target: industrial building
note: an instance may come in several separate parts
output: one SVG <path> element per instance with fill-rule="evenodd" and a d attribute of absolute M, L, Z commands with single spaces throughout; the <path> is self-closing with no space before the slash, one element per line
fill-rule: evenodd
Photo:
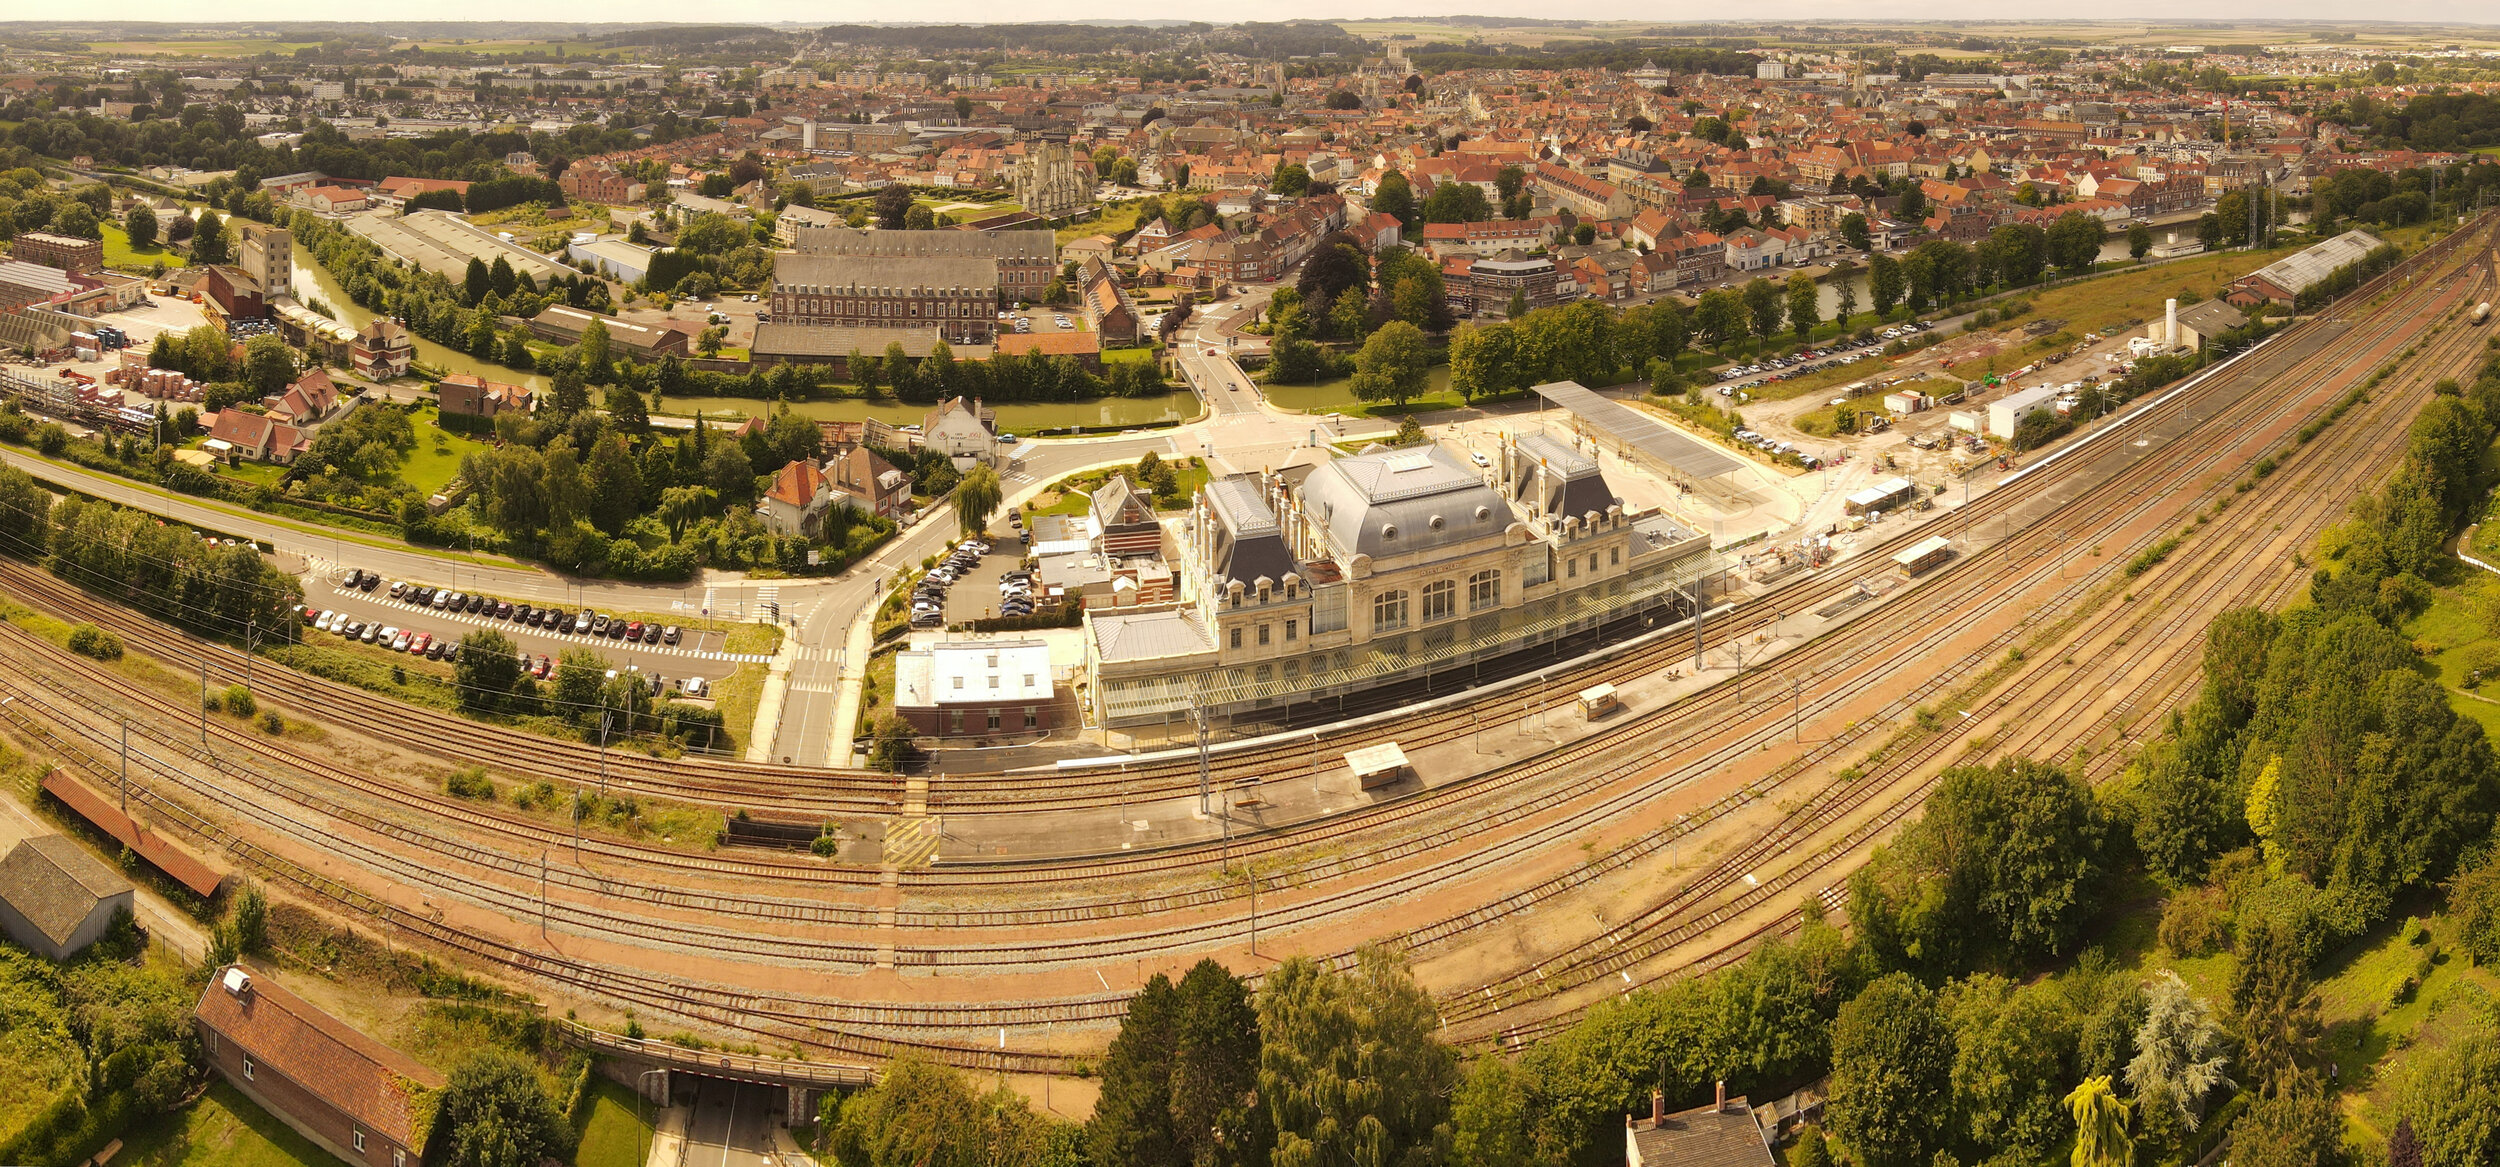
<path fill-rule="evenodd" d="M 1695 584 L 1716 563 L 1707 538 L 1659 512 L 1628 513 L 1588 449 L 1569 437 L 1535 432 L 1505 436 L 1499 455 L 1480 467 L 1442 445 L 1373 450 L 1292 470 L 1221 477 L 1203 486 L 1172 542 L 1177 592 L 1171 604 L 1086 613 L 1087 691 L 1099 724 L 1116 727 L 1184 721 L 1197 712 L 1232 717 L 1471 666 L 1631 617 L 1681 611 Z"/>
<path fill-rule="evenodd" d="M 2230 283 L 2223 298 L 2244 308 L 2270 302 L 2291 305 L 2301 292 L 2343 266 L 2359 261 L 2383 242 L 2366 231 L 2355 229 L 2321 242 Z"/>
<path fill-rule="evenodd" d="M 1986 431 L 1989 435 L 2000 439 L 2011 440 L 2022 420 L 2032 414 L 2052 409 L 2060 389 L 2052 384 L 2012 392 L 2000 400 L 1987 405 Z"/>

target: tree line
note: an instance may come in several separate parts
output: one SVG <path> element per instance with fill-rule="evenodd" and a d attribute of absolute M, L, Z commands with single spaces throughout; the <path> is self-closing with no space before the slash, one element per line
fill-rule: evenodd
<path fill-rule="evenodd" d="M 165 621 L 211 637 L 239 642 L 282 643 L 294 639 L 293 607 L 303 599 L 300 583 L 268 563 L 252 545 L 221 541 L 141 511 L 71 495 L 55 502 L 47 488 L 23 471 L 0 466 L 0 554 L 45 565 L 61 579 Z"/>

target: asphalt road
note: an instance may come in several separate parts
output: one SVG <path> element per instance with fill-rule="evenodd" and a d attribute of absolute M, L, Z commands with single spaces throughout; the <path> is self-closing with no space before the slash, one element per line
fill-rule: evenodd
<path fill-rule="evenodd" d="M 735 1083 L 719 1079 L 697 1078 L 696 1097 L 681 1161 L 683 1167 L 777 1167 L 771 1151 L 771 1129 L 786 1093 L 761 1085 Z"/>

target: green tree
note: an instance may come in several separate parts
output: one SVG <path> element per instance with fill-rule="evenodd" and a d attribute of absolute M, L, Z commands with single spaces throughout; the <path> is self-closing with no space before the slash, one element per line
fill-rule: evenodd
<path fill-rule="evenodd" d="M 50 535 L 53 498 L 49 490 L 24 471 L 14 467 L 0 466 L 0 552 L 23 559 L 34 560 L 42 555 Z"/>
<path fill-rule="evenodd" d="M 1270 970 L 1258 998 L 1261 1038 L 1258 1096 L 1275 1128 L 1274 1167 L 1320 1167 L 1324 1164 L 1386 1165 L 1423 1159 L 1446 1134 L 1445 1112 L 1458 1076 L 1454 1056 L 1434 1037 L 1439 1018 L 1429 995 L 1414 984 L 1396 957 L 1367 946 L 1350 972 L 1337 972 L 1299 955 Z"/>
<path fill-rule="evenodd" d="M 1840 224 L 1841 233 L 1847 245 L 1862 252 L 1871 250 L 1871 234 L 1868 220 L 1864 214 L 1852 211 L 1842 217 Z"/>
<path fill-rule="evenodd" d="M 1943 1143 L 1944 1125 L 1937 1120 L 1948 1112 L 1954 1054 L 1952 1033 L 1938 1012 L 1933 995 L 1905 974 L 1895 973 L 1878 980 L 1840 1009 L 1832 1027 L 1832 1084 L 1828 1114 L 1832 1129 L 1871 1167 L 1923 1167 Z"/>
<path fill-rule="evenodd" d="M 1888 315 L 1895 304 L 1900 302 L 1906 289 L 1906 281 L 1899 262 L 1888 255 L 1877 253 L 1870 255 L 1868 261 L 1869 297 L 1872 308 L 1880 316 Z"/>
<path fill-rule="evenodd" d="M 477 629 L 466 634 L 460 642 L 460 654 L 454 663 L 455 681 L 458 687 L 458 699 L 464 708 L 474 711 L 495 712 L 506 709 L 522 675 L 516 648 L 509 638 L 492 629 Z"/>
<path fill-rule="evenodd" d="M 1419 221 L 1417 205 L 1409 179 L 1400 170 L 1392 169 L 1385 172 L 1376 183 L 1372 201 L 1373 210 L 1396 217 L 1407 230 L 1413 230 Z"/>
<path fill-rule="evenodd" d="M 640 393 L 629 385 L 617 384 L 609 387 L 605 392 L 604 405 L 617 431 L 629 435 L 641 435 L 649 430 L 648 404 Z"/>
<path fill-rule="evenodd" d="M 2262 1092 L 2233 1126 L 2231 1161 L 2235 1167 L 2343 1167 L 2348 1158 L 2344 1146 L 2342 1113 L 2313 1072 L 2293 1072 L 2273 1090 Z"/>
<path fill-rule="evenodd" d="M 2448 885 L 2448 910 L 2458 927 L 2461 947 L 2474 963 L 2485 966 L 2500 965 L 2500 863 L 2487 859 L 2453 879 Z M 5 476 L 0 476 L 0 526 L 9 520 L 9 498 L 19 492 L 5 486 Z"/>
<path fill-rule="evenodd" d="M 915 204 L 907 210 L 903 226 L 905 230 L 920 231 L 934 230 L 937 226 L 935 213 L 926 206 Z"/>
<path fill-rule="evenodd" d="M 282 392 L 297 376 L 295 353 L 281 338 L 273 334 L 262 334 L 250 338 L 245 345 L 242 379 L 260 395 L 272 395 Z"/>
<path fill-rule="evenodd" d="M 1723 355 L 1732 344 L 1750 335 L 1745 299 L 1738 291 L 1724 288 L 1715 288 L 1701 293 L 1693 313 L 1694 326 L 1701 337 Z"/>
<path fill-rule="evenodd" d="M 1489 220 L 1492 216 L 1492 209 L 1481 187 L 1469 182 L 1449 180 L 1438 184 L 1423 204 L 1422 213 L 1425 222 L 1444 223 L 1477 222 Z"/>
<path fill-rule="evenodd" d="M 832 1160 L 853 1167 L 1056 1167 L 1052 1149 L 1060 1143 L 1053 1122 L 1035 1114 L 1023 1097 L 1003 1088 L 982 1096 L 961 1073 L 911 1054 L 888 1064 L 877 1085 L 841 1101 L 827 1138 Z"/>
<path fill-rule="evenodd" d="M 2139 221 L 2130 225 L 2127 232 L 2128 249 L 2131 257 L 2138 261 L 2143 260 L 2152 248 L 2154 241 L 2149 227 Z"/>
<path fill-rule="evenodd" d="M 1427 389 L 1430 367 L 1429 351 L 1422 331 L 1403 321 L 1392 321 L 1374 333 L 1357 354 L 1351 387 L 1358 398 L 1367 401 L 1389 401 L 1401 408 Z"/>
<path fill-rule="evenodd" d="M 1786 286 L 1786 312 L 1791 329 L 1802 343 L 1807 337 L 1820 318 L 1819 304 L 1820 288 L 1814 278 L 1800 271 L 1790 277 Z"/>
<path fill-rule="evenodd" d="M 2232 987 L 2232 1002 L 2251 1085 L 2278 1092 L 2282 1083 L 2297 1072 L 2297 1060 L 2306 1053 L 2318 1032 L 2317 1002 L 2309 984 L 2307 951 L 2294 926 L 2271 916 L 2244 923 Z"/>
<path fill-rule="evenodd" d="M 1261 1043 L 1258 1015 L 1247 984 L 1212 959 L 1202 959 L 1185 974 L 1177 990 L 1168 1108 L 1180 1161 L 1195 1167 L 1240 1167 L 1264 1161 L 1269 1140 L 1265 1112 L 1256 1107 Z"/>
<path fill-rule="evenodd" d="M 965 474 L 955 491 L 955 501 L 960 532 L 967 537 L 979 536 L 985 530 L 1003 500 L 1003 486 L 995 470 L 984 461 Z"/>
<path fill-rule="evenodd" d="M 537 1167 L 543 1159 L 569 1160 L 574 1148 L 574 1134 L 555 1103 L 541 1086 L 538 1072 L 515 1055 L 496 1048 L 475 1053 L 454 1069 L 437 1098 L 427 1156 L 429 1167 Z"/>
<path fill-rule="evenodd" d="M 1287 197 L 1299 197 L 1309 189 L 1311 178 L 1307 168 L 1300 164 L 1280 160 L 1271 177 L 1270 190 L 1275 194 Z"/>
<path fill-rule="evenodd" d="M 1548 1154 L 1535 1138 L 1533 1102 L 1529 1077 L 1499 1053 L 1491 1053 L 1477 1059 L 1458 1088 L 1451 1102 L 1449 1167 L 1547 1167 L 1560 1164 L 1560 1157 Z"/>
<path fill-rule="evenodd" d="M 1108 1167 L 1178 1162 L 1178 1141 L 1173 1127 L 1172 1084 L 1178 994 L 1166 976 L 1158 972 L 1129 1000 L 1128 1011 L 1102 1062 L 1100 1091 L 1087 1131 L 1095 1162 Z"/>
<path fill-rule="evenodd" d="M 134 201 L 126 215 L 123 224 L 131 249 L 143 252 L 156 248 L 159 231 L 159 222 L 155 211 L 142 200 Z"/>
<path fill-rule="evenodd" d="M 60 204 L 47 228 L 51 233 L 86 239 L 101 239 L 100 218 L 95 210 L 82 201 L 71 201 Z"/>
<path fill-rule="evenodd" d="M 603 385 L 611 383 L 614 375 L 612 341 L 604 322 L 594 319 L 582 331 L 576 344 L 576 365 L 589 383 Z"/>
<path fill-rule="evenodd" d="M 2190 1132 L 2201 1123 L 2206 1099 L 2216 1090 L 2230 1088 L 2221 1030 L 2204 1002 L 2194 997 L 2176 973 L 2166 969 L 2155 978 L 2148 993 L 2145 1018 L 2134 1037 L 2138 1053 L 2125 1067 L 2127 1085 L 2143 1107 L 2169 1107 Z"/>
<path fill-rule="evenodd" d="M 1517 387 L 1516 356 L 1516 338 L 1512 325 L 1498 324 L 1480 326 L 1469 324 L 1460 326 L 1452 336 L 1449 349 L 1450 385 L 1468 402 Z"/>
<path fill-rule="evenodd" d="M 873 199 L 873 208 L 878 228 L 885 230 L 905 230 L 907 214 L 915 204 L 909 187 L 895 183 L 880 189 Z"/>
<path fill-rule="evenodd" d="M 486 263 L 480 258 L 472 256 L 467 263 L 464 282 L 464 303 L 474 307 L 487 298 L 493 291 L 490 271 Z"/>
<path fill-rule="evenodd" d="M 194 264 L 204 266 L 226 264 L 232 260 L 227 228 L 214 211 L 203 209 L 191 238 L 191 259 Z"/>
<path fill-rule="evenodd" d="M 1756 277 L 1742 287 L 1741 296 L 1752 333 L 1767 340 L 1778 331 L 1784 314 L 1784 305 L 1780 286 L 1766 278 Z"/>
<path fill-rule="evenodd" d="M 2072 1115 L 2077 1131 L 2075 1145 L 2070 1157 L 2071 1167 L 2132 1167 L 2134 1148 L 2128 1134 L 2129 1107 L 2112 1093 L 2108 1076 L 2095 1076 L 2085 1080 L 2066 1096 L 2065 1103 Z"/>
<path fill-rule="evenodd" d="M 2071 1081 L 2078 1038 L 2076 1018 L 2063 992 L 2049 985 L 2018 987 L 2003 977 L 1983 973 L 1950 985 L 1938 995 L 1938 1006 L 1954 1033 L 1952 1116 L 1968 1144 L 1998 1154 L 2013 1152 L 2039 1157 L 2065 1138 L 2066 1128 L 2059 1102 L 2066 1082 Z"/>
<path fill-rule="evenodd" d="M 1949 970 L 1986 947 L 1999 947 L 2020 961 L 2064 953 L 2093 911 L 2092 893 L 2103 872 L 2103 826 L 2088 790 L 2061 769 L 2023 759 L 2004 759 L 1989 767 L 1963 766 L 1945 771 L 1924 815 L 1851 879 L 1851 912 L 1872 947 L 1896 965 Z"/>
<path fill-rule="evenodd" d="M 2073 211 L 2062 216 L 2048 228 L 2046 239 L 2047 256 L 2053 264 L 2071 274 L 2085 274 L 2092 270 L 2105 235 L 2103 222 L 2089 212 Z"/>

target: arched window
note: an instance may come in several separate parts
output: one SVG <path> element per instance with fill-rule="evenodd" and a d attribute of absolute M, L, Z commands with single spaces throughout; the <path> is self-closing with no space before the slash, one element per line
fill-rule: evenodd
<path fill-rule="evenodd" d="M 1374 599 L 1374 619 L 1373 628 L 1375 633 L 1406 627 L 1410 619 L 1409 594 L 1402 590 L 1379 593 Z"/>
<path fill-rule="evenodd" d="M 1426 585 L 1422 591 L 1422 619 L 1426 622 L 1448 619 L 1456 613 L 1456 583 L 1450 580 L 1441 580 Z"/>

